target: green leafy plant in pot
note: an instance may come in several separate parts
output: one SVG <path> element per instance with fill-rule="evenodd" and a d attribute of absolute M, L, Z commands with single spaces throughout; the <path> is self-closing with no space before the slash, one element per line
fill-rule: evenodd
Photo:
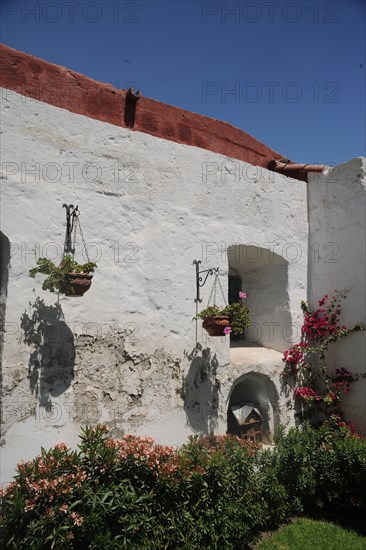
<path fill-rule="evenodd" d="M 250 327 L 250 311 L 243 301 L 246 299 L 246 293 L 242 292 L 239 292 L 240 301 L 221 307 L 215 305 L 207 307 L 197 314 L 197 316 L 193 319 L 203 319 L 202 327 L 207 331 L 210 336 L 223 336 L 231 333 L 235 335 L 239 335 L 243 333 L 244 329 Z"/>
<path fill-rule="evenodd" d="M 47 276 L 42 285 L 43 290 L 48 290 L 51 292 L 59 292 L 67 296 L 83 296 L 89 289 L 91 285 L 94 269 L 98 266 L 93 262 L 88 262 L 84 264 L 80 264 L 73 259 L 71 255 L 65 255 L 58 267 L 50 260 L 46 258 L 39 258 L 35 267 L 29 271 L 29 276 L 33 278 L 39 273 Z"/>

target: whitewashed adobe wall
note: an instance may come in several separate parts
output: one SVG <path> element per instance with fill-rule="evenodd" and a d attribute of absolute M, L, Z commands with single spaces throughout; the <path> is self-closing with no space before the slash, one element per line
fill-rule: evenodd
<path fill-rule="evenodd" d="M 301 320 L 299 302 L 307 296 L 307 219 L 306 184 L 197 147 L 183 145 L 87 118 L 6 90 L 2 97 L 3 160 L 2 231 L 11 244 L 6 294 L 6 331 L 3 354 L 3 480 L 7 482 L 18 459 L 31 459 L 40 448 L 62 440 L 75 445 L 81 424 L 106 420 L 117 433 L 132 432 L 151 435 L 164 443 L 181 444 L 192 431 L 225 433 L 227 397 L 232 385 L 220 383 L 230 374 L 228 340 L 206 338 L 198 323 L 198 340 L 204 351 L 196 350 L 195 296 L 194 259 L 202 259 L 202 268 L 220 267 L 223 285 L 227 291 L 228 246 L 249 245 L 263 249 L 257 261 L 259 268 L 269 250 L 282 257 L 287 277 L 281 279 L 283 302 L 255 311 L 263 336 L 276 324 L 265 344 L 281 351 L 298 338 L 297 331 Z M 28 270 L 35 265 L 35 256 L 61 257 L 65 227 L 63 203 L 78 204 L 90 255 L 98 264 L 91 290 L 82 298 L 66 298 L 41 291 L 41 278 L 29 279 Z M 192 387 L 201 390 L 200 402 L 189 400 Z M 204 303 L 208 300 L 209 284 L 203 290 Z M 249 293 L 257 290 L 252 280 Z M 244 257 L 239 255 L 238 269 Z"/>
<path fill-rule="evenodd" d="M 366 158 L 356 158 L 330 170 L 326 175 L 312 174 L 308 183 L 309 201 L 309 300 L 314 307 L 324 294 L 332 295 L 333 291 L 345 288 L 351 289 L 346 299 L 342 304 L 342 323 L 349 327 L 361 321 L 366 326 Z M 366 345 L 365 332 L 357 332 L 336 343 L 329 359 L 333 372 L 337 368 L 346 367 L 354 373 L 366 373 Z M 344 408 L 347 418 L 355 423 L 359 433 L 366 435 L 366 378 L 361 378 L 352 385 L 352 391 L 344 398 Z"/>

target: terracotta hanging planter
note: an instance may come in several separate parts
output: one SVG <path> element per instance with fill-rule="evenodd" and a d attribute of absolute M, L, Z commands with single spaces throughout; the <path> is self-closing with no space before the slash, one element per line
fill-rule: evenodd
<path fill-rule="evenodd" d="M 225 328 L 230 326 L 229 317 L 225 316 L 208 316 L 203 319 L 202 327 L 207 331 L 210 336 L 225 336 L 224 332 Z"/>
<path fill-rule="evenodd" d="M 39 273 L 47 276 L 42 285 L 42 289 L 52 292 L 58 292 L 69 297 L 81 297 L 88 291 L 91 285 L 94 269 L 98 266 L 89 259 L 86 245 L 81 228 L 79 218 L 79 211 L 77 206 L 62 204 L 66 209 L 66 214 L 67 226 L 64 253 L 59 265 L 54 264 L 52 261 L 45 257 L 37 259 L 36 266 L 29 271 L 29 276 L 33 278 Z M 76 239 L 76 229 L 79 229 L 85 252 L 85 256 L 88 261 L 82 265 L 74 259 Z M 73 243 L 72 240 L 72 231 L 73 233 Z"/>
<path fill-rule="evenodd" d="M 93 275 L 89 273 L 82 273 L 72 272 L 67 275 L 69 282 L 65 291 L 65 296 L 73 296 L 78 297 L 82 296 L 90 289 Z"/>
<path fill-rule="evenodd" d="M 196 314 L 193 320 L 203 319 L 202 328 L 204 328 L 210 336 L 217 337 L 225 336 L 230 334 L 237 335 L 243 333 L 244 328 L 250 326 L 249 308 L 242 302 L 246 297 L 246 293 L 239 291 L 239 297 L 240 301 L 227 304 L 224 291 L 219 280 L 218 268 L 217 268 L 213 285 L 208 302 L 207 307 Z M 200 263 L 195 261 L 196 267 L 196 276 L 197 294 L 196 303 L 202 301 L 199 297 L 199 287 L 203 285 L 209 274 L 213 274 L 214 269 L 198 272 L 198 264 Z M 217 287 L 220 288 L 223 300 L 225 306 L 223 307 L 216 304 Z M 206 272 L 206 279 L 202 284 L 202 279 L 199 275 Z M 213 296 L 213 305 L 210 305 L 212 296 Z"/>

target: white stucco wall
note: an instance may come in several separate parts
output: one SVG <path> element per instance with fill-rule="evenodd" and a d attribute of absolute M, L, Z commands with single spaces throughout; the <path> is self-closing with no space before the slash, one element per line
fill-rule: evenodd
<path fill-rule="evenodd" d="M 3 403 L 5 430 L 3 436 L 3 481 L 8 481 L 17 459 L 30 459 L 40 448 L 61 440 L 75 444 L 80 425 L 88 421 L 110 421 L 117 429 L 151 435 L 163 443 L 180 444 L 194 431 L 214 431 L 225 434 L 227 400 L 231 387 L 227 380 L 234 381 L 229 362 L 229 339 L 207 338 L 198 322 L 198 341 L 203 350 L 196 349 L 195 288 L 194 258 L 202 260 L 201 268 L 220 267 L 223 285 L 227 291 L 228 247 L 234 244 L 250 245 L 272 250 L 287 262 L 286 303 L 278 303 L 270 294 L 270 279 L 261 273 L 268 297 L 257 305 L 263 333 L 270 331 L 265 320 L 277 323 L 272 347 L 281 351 L 292 343 L 284 341 L 283 330 L 289 320 L 299 327 L 301 319 L 299 302 L 306 297 L 308 234 L 306 184 L 202 149 L 178 144 L 97 121 L 7 91 L 2 96 L 2 231 L 12 244 L 6 305 L 6 331 L 3 356 Z M 35 265 L 35 256 L 61 257 L 65 232 L 65 213 L 62 203 L 79 205 L 82 226 L 91 256 L 98 264 L 91 290 L 82 298 L 68 298 L 41 291 L 41 276 L 34 280 L 28 277 L 28 270 Z M 21 320 L 33 319 L 37 297 L 49 324 L 56 318 L 63 331 L 60 353 L 69 353 L 71 365 L 61 381 L 53 346 L 41 350 L 50 370 L 44 372 L 43 388 L 39 394 L 39 379 L 32 382 L 27 375 L 33 347 L 25 344 Z M 208 301 L 210 279 L 202 290 L 203 306 Z M 235 367 L 236 379 L 246 370 Z M 218 417 L 208 421 L 215 406 Z M 75 259 L 82 260 L 79 247 Z M 96 409 L 86 413 L 88 404 Z M 256 287 L 252 280 L 253 296 Z"/>
<path fill-rule="evenodd" d="M 342 309 L 341 323 L 351 327 L 361 321 L 366 327 L 366 158 L 355 158 L 328 171 L 327 175 L 311 174 L 308 185 L 309 203 L 309 300 L 312 306 L 317 306 L 317 301 L 326 294 L 332 295 L 333 291 L 345 288 L 351 289 L 345 301 L 341 301 Z M 362 331 L 350 335 L 335 344 L 329 358 L 331 368 L 345 367 L 355 373 L 366 373 L 366 333 Z M 355 423 L 359 433 L 366 435 L 366 378 L 360 378 L 356 383 L 352 384 L 350 393 L 345 396 L 344 407 L 347 418 Z"/>

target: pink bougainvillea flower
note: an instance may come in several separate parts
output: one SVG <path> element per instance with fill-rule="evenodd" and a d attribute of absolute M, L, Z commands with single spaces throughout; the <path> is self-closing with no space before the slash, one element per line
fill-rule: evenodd
<path fill-rule="evenodd" d="M 224 328 L 224 334 L 226 335 L 231 333 L 232 331 L 231 327 L 229 326 L 228 326 Z"/>
<path fill-rule="evenodd" d="M 239 297 L 243 299 L 246 299 L 247 295 L 245 292 L 240 291 L 239 293 Z"/>

